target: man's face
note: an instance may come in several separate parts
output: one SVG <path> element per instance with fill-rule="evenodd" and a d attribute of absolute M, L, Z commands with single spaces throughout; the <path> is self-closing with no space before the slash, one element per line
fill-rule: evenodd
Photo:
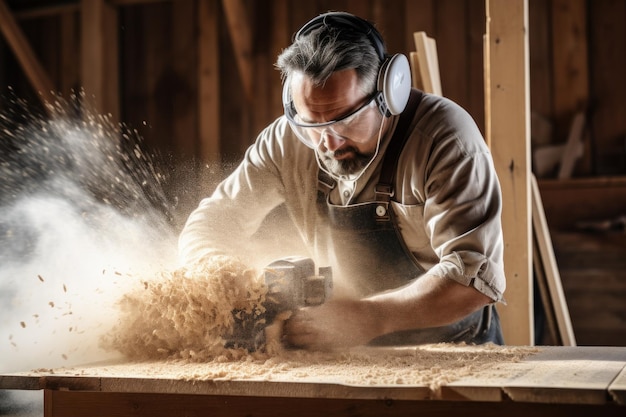
<path fill-rule="evenodd" d="M 358 173 L 371 161 L 376 151 L 378 138 L 383 120 L 371 95 L 367 96 L 359 86 L 356 71 L 351 69 L 335 72 L 323 86 L 316 86 L 302 73 L 293 74 L 291 78 L 291 97 L 296 113 L 294 117 L 299 136 L 317 151 L 324 165 L 335 175 L 346 175 Z"/>

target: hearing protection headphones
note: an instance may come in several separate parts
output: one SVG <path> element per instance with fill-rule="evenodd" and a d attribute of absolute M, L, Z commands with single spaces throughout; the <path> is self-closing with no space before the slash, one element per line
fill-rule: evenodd
<path fill-rule="evenodd" d="M 404 110 L 408 101 L 411 89 L 411 72 L 407 57 L 402 54 L 388 55 L 381 35 L 373 25 L 364 19 L 346 12 L 327 12 L 314 18 L 304 25 L 294 36 L 295 40 L 323 26 L 330 26 L 342 29 L 354 30 L 366 35 L 375 49 L 380 61 L 377 85 L 377 101 L 380 112 L 385 116 L 398 115 Z"/>

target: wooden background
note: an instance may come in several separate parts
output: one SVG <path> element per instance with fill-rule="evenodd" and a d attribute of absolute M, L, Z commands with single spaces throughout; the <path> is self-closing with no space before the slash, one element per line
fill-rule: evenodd
<path fill-rule="evenodd" d="M 280 75 L 273 67 L 277 54 L 289 44 L 292 34 L 311 17 L 329 10 L 347 10 L 376 22 L 391 53 L 414 51 L 413 31 L 425 31 L 437 40 L 443 94 L 465 107 L 484 131 L 483 35 L 485 31 L 485 0 L 240 0 L 108 0 L 104 2 L 85 0 L 13 0 L 6 1 L 57 91 L 66 97 L 83 86 L 101 82 L 101 95 L 111 95 L 113 99 L 94 98 L 104 112 L 110 112 L 123 123 L 139 131 L 148 147 L 161 155 L 162 170 L 167 174 L 167 193 L 178 200 L 182 219 L 240 157 L 263 127 L 282 113 Z M 573 171 L 576 179 L 626 176 L 626 0 L 529 0 L 530 83 L 533 137 L 533 149 L 565 143 L 575 113 L 582 110 L 587 116 L 583 155 Z M 90 80 L 92 59 L 81 55 L 81 51 L 99 52 L 80 43 L 99 27 L 81 27 L 81 8 L 95 4 L 115 11 L 114 32 L 100 34 L 108 67 L 103 80 Z M 605 207 L 603 199 L 616 203 L 610 190 L 602 196 L 572 192 L 566 203 L 557 197 L 560 184 L 541 185 L 550 227 L 560 227 L 566 215 L 570 229 L 577 219 L 571 218 L 578 201 L 596 198 L 594 207 Z M 8 44 L 0 37 L 0 94 L 6 94 L 10 88 L 37 107 L 38 99 Z M 626 310 L 612 300 L 606 304 L 599 296 L 596 311 L 586 301 L 584 311 L 570 304 L 570 308 L 584 313 L 587 325 L 610 316 L 604 334 L 626 335 Z M 626 297 L 626 277 L 615 256 L 613 264 L 592 266 L 611 270 L 612 283 L 606 297 Z M 625 344 L 624 336 L 600 339 L 597 332 L 574 324 L 580 344 L 614 343 Z M 565 293 L 575 287 L 581 304 L 594 272 L 569 285 L 564 275 Z M 560 265 L 574 265 L 581 252 L 555 247 Z M 574 245 L 572 240 L 557 239 L 555 245 Z M 614 210 L 596 215 L 619 215 L 619 206 Z M 243 6 L 240 10 L 225 9 L 234 4 Z M 602 242 L 594 247 L 602 253 Z M 593 311 L 601 312 L 595 321 Z"/>
<path fill-rule="evenodd" d="M 120 120 L 139 129 L 151 146 L 178 159 L 237 160 L 263 126 L 281 114 L 279 73 L 273 67 L 277 54 L 288 44 L 293 33 L 312 16 L 328 10 L 347 10 L 374 21 L 386 39 L 389 51 L 407 53 L 414 50 L 412 33 L 421 29 L 437 40 L 443 93 L 469 110 L 481 128 L 484 124 L 482 37 L 485 30 L 485 0 L 334 0 L 301 2 L 294 0 L 247 0 L 237 29 L 230 31 L 223 2 L 215 0 L 110 0 L 118 11 Z M 575 176 L 626 175 L 626 61 L 626 3 L 622 0 L 529 0 L 531 76 L 531 107 L 534 114 L 553 125 L 552 135 L 535 140 L 535 146 L 564 143 L 574 114 L 577 110 L 585 110 L 590 118 L 585 155 L 576 167 Z M 54 8 L 51 1 L 16 0 L 8 2 L 56 88 L 64 94 L 82 86 L 80 75 L 80 26 L 78 2 L 64 1 Z M 0 40 L 0 85 L 4 91 L 10 85 L 23 97 L 32 96 L 32 91 L 10 49 Z M 239 72 L 234 40 L 249 64 L 247 74 Z M 206 107 L 208 101 L 215 101 L 220 109 L 214 114 L 201 113 Z M 203 93 L 198 80 L 208 79 L 217 88 Z M 217 35 L 216 41 L 202 42 L 202 36 Z M 201 49 L 199 45 L 214 45 L 214 50 Z M 241 34 L 236 40 L 231 33 Z"/>

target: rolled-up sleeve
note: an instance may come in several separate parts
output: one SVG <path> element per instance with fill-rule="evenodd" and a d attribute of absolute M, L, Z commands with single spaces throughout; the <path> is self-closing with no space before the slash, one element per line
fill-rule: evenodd
<path fill-rule="evenodd" d="M 499 183 L 490 152 L 478 128 L 470 116 L 460 107 L 445 99 L 433 100 L 425 111 L 429 117 L 421 116 L 421 120 L 428 121 L 417 125 L 410 157 L 405 157 L 403 164 L 412 168 L 403 170 L 412 187 L 404 189 L 406 204 L 417 204 L 422 206 L 421 219 L 412 219 L 422 224 L 426 235 L 419 245 L 414 248 L 418 258 L 425 259 L 427 273 L 452 279 L 466 286 L 472 286 L 495 301 L 502 301 L 506 285 L 503 263 L 503 239 L 501 223 L 502 197 Z"/>

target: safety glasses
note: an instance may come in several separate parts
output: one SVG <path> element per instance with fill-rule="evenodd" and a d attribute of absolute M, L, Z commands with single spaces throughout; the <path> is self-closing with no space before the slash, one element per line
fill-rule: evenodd
<path fill-rule="evenodd" d="M 377 137 L 382 120 L 382 116 L 378 108 L 376 97 L 378 93 L 372 95 L 366 99 L 363 105 L 345 115 L 330 121 L 318 123 L 312 123 L 302 120 L 296 109 L 290 94 L 284 91 L 283 100 L 285 115 L 289 122 L 292 129 L 300 140 L 306 145 L 312 148 L 317 148 L 324 139 L 324 135 L 330 135 L 345 140 L 349 140 L 358 143 L 366 143 Z"/>

